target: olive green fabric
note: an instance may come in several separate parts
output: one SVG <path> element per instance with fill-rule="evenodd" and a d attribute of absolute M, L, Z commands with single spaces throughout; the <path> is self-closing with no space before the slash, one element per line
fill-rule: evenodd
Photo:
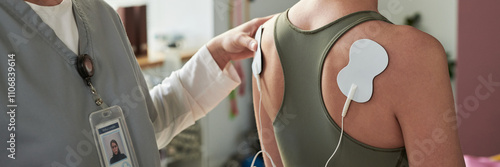
<path fill-rule="evenodd" d="M 273 124 L 276 138 L 283 163 L 285 167 L 317 167 L 324 166 L 337 145 L 341 130 L 328 113 L 323 101 L 321 89 L 321 78 L 324 60 L 330 49 L 341 36 L 355 26 L 367 21 L 378 20 L 390 22 L 380 14 L 372 11 L 357 12 L 343 17 L 318 29 L 310 31 L 304 31 L 292 25 L 288 19 L 288 11 L 278 16 L 275 27 L 275 42 L 283 69 L 285 90 L 282 105 Z M 377 148 L 360 142 L 344 133 L 340 148 L 327 166 L 334 167 L 397 167 L 408 166 L 408 162 L 405 148 L 385 149 Z"/>

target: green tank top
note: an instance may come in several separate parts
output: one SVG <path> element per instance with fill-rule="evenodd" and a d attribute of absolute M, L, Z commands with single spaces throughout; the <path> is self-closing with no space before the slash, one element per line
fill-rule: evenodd
<path fill-rule="evenodd" d="M 337 145 L 341 130 L 339 126 L 333 121 L 326 108 L 322 97 L 321 84 L 321 77 L 324 61 L 331 48 L 341 36 L 352 28 L 364 22 L 374 20 L 389 21 L 381 15 L 372 11 L 365 11 L 353 13 L 343 17 L 318 29 L 311 31 L 303 31 L 292 25 L 288 18 L 288 10 L 278 16 L 275 26 L 275 43 L 281 62 L 284 75 L 284 95 L 281 107 L 273 124 L 276 139 L 283 163 L 285 167 L 320 167 L 325 165 Z M 387 149 L 377 148 L 360 142 L 344 133 L 339 149 L 328 165 L 331 167 L 399 167 L 408 166 L 408 162 L 405 148 Z"/>

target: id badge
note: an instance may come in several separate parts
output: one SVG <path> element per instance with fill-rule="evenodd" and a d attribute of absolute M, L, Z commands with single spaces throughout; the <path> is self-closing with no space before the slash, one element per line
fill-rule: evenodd
<path fill-rule="evenodd" d="M 135 153 L 122 110 L 119 106 L 113 106 L 108 108 L 107 108 L 91 113 L 89 119 L 91 126 L 96 146 L 100 159 L 101 167 L 138 167 L 137 159 Z"/>

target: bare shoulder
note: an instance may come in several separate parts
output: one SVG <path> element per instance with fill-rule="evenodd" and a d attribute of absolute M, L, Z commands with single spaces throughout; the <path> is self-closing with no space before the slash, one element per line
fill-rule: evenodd
<path fill-rule="evenodd" d="M 274 27 L 277 17 L 281 14 L 277 14 L 273 16 L 273 17 L 263 24 L 263 27 L 267 29 L 272 29 Z"/>
<path fill-rule="evenodd" d="M 349 36 L 353 38 L 352 42 L 360 37 L 367 37 L 376 41 L 386 49 L 389 55 L 390 64 L 391 68 L 398 69 L 395 71 L 408 72 L 405 70 L 414 70 L 416 66 L 427 64 L 430 62 L 441 61 L 446 60 L 446 54 L 440 42 L 432 36 L 422 31 L 410 26 L 402 25 L 395 25 L 380 21 L 374 21 L 361 24 L 358 29 L 353 29 L 353 32 Z M 344 48 L 349 47 L 351 43 L 348 41 L 346 46 Z"/>
<path fill-rule="evenodd" d="M 281 103 L 282 97 L 278 96 L 283 94 L 283 75 L 279 58 L 275 45 L 274 38 L 274 27 L 277 16 L 275 16 L 262 25 L 264 28 L 261 41 L 262 59 L 263 65 L 260 82 L 261 80 L 262 96 L 263 100 L 262 103 L 262 107 L 266 112 L 273 122 L 276 116 L 279 109 Z"/>
<path fill-rule="evenodd" d="M 395 25 L 389 25 L 384 31 L 384 35 L 380 37 L 381 41 L 388 52 L 390 60 L 390 65 L 394 70 L 412 75 L 413 78 L 419 76 L 425 72 L 439 72 L 435 70 L 441 70 L 447 66 L 447 62 L 445 50 L 441 44 L 437 39 L 430 35 L 415 28 L 409 26 Z"/>
<path fill-rule="evenodd" d="M 447 60 L 445 51 L 440 43 L 437 39 L 426 33 L 412 27 L 391 25 L 387 30 L 386 36 L 381 37 L 387 44 L 386 49 L 389 54 L 389 65 L 387 69 L 388 86 L 385 92 L 391 96 L 393 106 L 393 110 L 401 129 L 408 155 L 414 155 L 422 153 L 422 141 L 433 143 L 432 149 L 427 151 L 422 157 L 408 156 L 409 160 L 410 166 L 464 166 L 463 156 L 460 147 L 456 128 L 456 120 L 453 119 L 455 111 L 453 98 L 449 76 Z M 437 140 L 433 137 L 438 132 L 447 137 L 442 140 Z M 451 119 L 445 119 L 443 118 L 451 113 Z"/>
<path fill-rule="evenodd" d="M 425 61 L 429 59 L 440 59 L 446 56 L 443 48 L 441 44 L 437 39 L 430 35 L 413 27 L 409 26 L 401 25 L 391 25 L 387 27 L 385 34 L 387 34 L 384 39 L 389 46 L 389 48 L 397 54 L 397 56 L 403 56 L 405 59 L 420 62 L 417 60 Z"/>
<path fill-rule="evenodd" d="M 385 83 L 389 86 L 394 97 L 408 97 L 406 98 L 393 98 L 401 101 L 401 104 L 412 101 L 416 97 L 421 97 L 437 89 L 445 87 L 448 90 L 449 80 L 447 58 L 444 48 L 438 40 L 432 36 L 415 28 L 409 26 L 395 25 L 388 25 L 383 31 L 383 35 L 376 37 L 386 49 L 389 55 L 389 65 L 386 71 L 387 74 Z"/>
<path fill-rule="evenodd" d="M 262 46 L 264 50 L 265 51 L 267 51 L 269 49 L 275 48 L 274 47 L 274 31 L 275 23 L 277 19 L 278 15 L 275 15 L 275 16 L 262 25 L 264 29 L 262 36 Z"/>
<path fill-rule="evenodd" d="M 278 16 L 279 15 L 275 15 L 274 17 L 269 20 L 265 23 L 263 25 L 264 28 L 261 41 L 261 47 L 263 54 L 264 69 L 268 68 L 262 72 L 265 74 L 267 70 L 268 71 L 272 71 L 271 73 L 275 74 L 276 70 L 281 67 L 279 64 L 278 52 L 276 48 L 274 37 L 274 29 L 276 20 Z M 273 69 L 269 69 L 270 68 L 275 68 Z M 266 75 L 264 76 L 268 76 L 270 75 Z"/>

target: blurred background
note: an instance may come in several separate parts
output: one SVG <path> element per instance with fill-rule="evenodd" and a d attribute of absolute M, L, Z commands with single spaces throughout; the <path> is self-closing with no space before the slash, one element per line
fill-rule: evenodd
<path fill-rule="evenodd" d="M 436 37 L 443 45 L 448 55 L 450 75 L 456 102 L 459 132 L 464 154 L 473 158 L 485 157 L 490 159 L 500 153 L 500 89 L 500 24 L 498 10 L 500 10 L 500 1 L 492 0 L 379 0 L 379 12 L 396 24 L 413 26 Z M 282 12 L 294 5 L 299 0 L 191 0 L 187 1 L 169 0 L 106 0 L 120 15 L 135 53 L 150 86 L 160 82 L 173 71 L 180 68 L 195 52 L 213 37 L 253 18 L 260 17 Z M 177 136 L 167 147 L 160 150 L 163 166 L 176 167 L 232 167 L 249 166 L 252 157 L 260 149 L 253 110 L 251 91 L 251 59 L 234 63 L 244 83 L 204 118 Z"/>

